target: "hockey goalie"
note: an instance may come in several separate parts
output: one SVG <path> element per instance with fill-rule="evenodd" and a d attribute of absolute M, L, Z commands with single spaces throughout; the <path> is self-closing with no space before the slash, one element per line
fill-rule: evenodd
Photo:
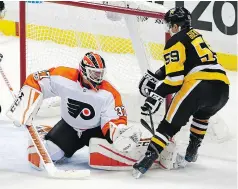
<path fill-rule="evenodd" d="M 107 81 L 104 78 L 106 68 L 104 59 L 98 54 L 90 52 L 85 54 L 79 65 L 79 69 L 64 67 L 58 67 L 34 73 L 28 76 L 17 98 L 7 113 L 8 117 L 21 125 L 31 125 L 44 99 L 57 96 L 61 98 L 61 118 L 59 122 L 52 127 L 48 126 L 35 126 L 53 162 L 63 161 L 63 159 L 72 157 L 74 153 L 85 146 L 89 146 L 89 164 L 91 167 L 110 170 L 122 170 L 131 169 L 133 164 L 144 154 L 151 139 L 141 139 L 142 134 L 139 127 L 127 124 L 127 117 L 125 108 L 123 105 L 120 93 Z M 42 161 L 33 143 L 33 141 L 29 140 L 28 153 L 28 162 L 36 169 L 41 170 L 44 168 Z M 165 149 L 165 156 L 172 156 Z M 167 163 L 161 163 L 168 167 Z M 158 166 L 158 161 L 154 163 Z"/>

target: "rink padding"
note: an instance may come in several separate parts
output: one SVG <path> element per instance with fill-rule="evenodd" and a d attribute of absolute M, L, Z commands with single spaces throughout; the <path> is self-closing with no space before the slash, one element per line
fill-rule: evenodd
<path fill-rule="evenodd" d="M 90 49 L 94 50 L 98 50 L 100 49 L 105 52 L 111 53 L 126 54 L 133 54 L 135 53 L 133 49 L 131 40 L 125 38 L 94 34 L 86 32 L 79 32 L 71 30 L 66 30 L 44 26 L 29 24 L 27 26 L 27 38 L 34 40 L 45 41 L 52 41 L 55 43 L 65 45 L 72 47 L 78 47 Z M 227 69 L 230 70 L 237 71 L 237 55 L 222 53 L 217 53 L 219 62 Z M 17 22 L 6 20 L 0 20 L 0 30 L 4 35 L 11 36 L 19 36 L 18 27 L 17 29 L 18 24 Z M 163 49 L 164 45 L 153 42 L 149 42 L 145 45 L 151 53 L 152 58 L 156 60 L 162 60 L 162 56 L 161 53 Z M 55 37 L 52 40 L 52 34 L 53 33 Z"/>

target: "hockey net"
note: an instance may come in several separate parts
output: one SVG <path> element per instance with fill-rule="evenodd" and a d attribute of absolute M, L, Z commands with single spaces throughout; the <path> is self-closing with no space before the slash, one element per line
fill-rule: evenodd
<path fill-rule="evenodd" d="M 163 6 L 158 5 L 156 6 L 149 3 L 123 2 L 99 2 L 95 3 L 91 2 L 55 2 L 27 3 L 21 2 L 21 16 L 24 17 L 21 21 L 25 21 L 25 29 L 21 26 L 21 49 L 23 54 L 21 60 L 21 75 L 22 83 L 25 79 L 26 75 L 36 71 L 42 70 L 57 66 L 66 66 L 78 68 L 80 61 L 85 53 L 91 51 L 97 52 L 105 59 L 107 70 L 106 78 L 121 92 L 129 116 L 129 120 L 134 121 L 139 121 L 140 113 L 139 107 L 142 102 L 138 90 L 138 83 L 147 68 L 154 70 L 158 69 L 162 64 L 162 52 L 166 38 L 163 25 L 163 16 L 166 10 Z M 47 99 L 38 115 L 40 116 L 51 116 L 58 114 L 59 108 L 58 109 L 59 101 L 55 99 Z M 54 112 L 49 108 L 55 108 Z M 41 13 L 44 9 L 44 14 Z"/>
<path fill-rule="evenodd" d="M 149 67 L 153 72 L 163 64 L 163 59 L 162 52 L 166 41 L 170 36 L 165 33 L 163 23 L 163 16 L 166 10 L 163 6 L 142 2 L 78 2 L 62 1 L 60 2 L 46 2 L 30 3 L 20 2 L 20 32 L 21 62 L 21 84 L 23 83 L 27 75 L 33 72 L 51 68 L 57 66 L 66 66 L 78 68 L 79 63 L 85 53 L 91 51 L 97 52 L 105 59 L 107 70 L 107 78 L 121 93 L 127 112 L 129 121 L 137 122 L 141 119 L 140 111 L 140 107 L 145 100 L 139 95 L 138 86 L 139 81 L 144 73 Z M 60 114 L 59 99 L 55 98 L 45 100 L 38 114 L 39 117 L 52 117 Z M 166 108 L 163 106 L 153 118 L 156 124 L 163 118 Z M 226 139 L 226 134 L 217 137 L 222 141 Z M 183 133 L 188 140 L 188 126 Z M 217 134 L 211 129 L 212 135 Z M 168 104 L 171 98 L 167 98 Z M 216 124 L 217 120 L 212 123 Z"/>

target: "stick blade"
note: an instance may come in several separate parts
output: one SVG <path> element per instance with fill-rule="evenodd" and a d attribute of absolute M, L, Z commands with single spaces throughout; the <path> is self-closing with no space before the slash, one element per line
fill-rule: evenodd
<path fill-rule="evenodd" d="M 153 132 L 151 128 L 148 124 L 144 119 L 140 119 L 140 121 L 143 127 L 144 126 L 152 135 L 153 133 Z"/>
<path fill-rule="evenodd" d="M 90 176 L 90 170 L 57 170 L 59 169 L 55 170 L 55 172 L 51 172 L 50 175 L 51 177 L 56 178 L 71 179 L 81 179 L 86 178 Z"/>

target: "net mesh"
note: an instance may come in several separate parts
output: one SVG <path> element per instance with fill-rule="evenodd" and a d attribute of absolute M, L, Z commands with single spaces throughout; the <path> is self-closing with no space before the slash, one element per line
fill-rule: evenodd
<path fill-rule="evenodd" d="M 98 53 L 105 59 L 107 70 L 106 78 L 122 93 L 132 97 L 132 94 L 138 94 L 138 83 L 145 71 L 140 68 L 138 61 L 138 56 L 136 54 L 126 20 L 126 15 L 105 11 L 48 3 L 44 3 L 35 4 L 27 3 L 26 19 L 27 27 L 26 33 L 27 39 L 27 75 L 33 72 L 46 69 L 57 66 L 66 66 L 78 68 L 79 63 L 85 53 L 91 51 Z M 148 62 L 155 70 L 161 66 L 162 52 L 165 41 L 165 34 L 163 26 L 160 21 L 153 18 L 142 17 L 138 16 L 130 16 L 135 18 L 135 22 L 136 31 L 144 48 Z M 58 105 L 55 100 L 50 99 L 44 104 L 48 106 Z M 139 9 L 147 8 L 151 9 L 142 4 L 129 5 Z M 122 2 L 117 2 L 116 6 L 127 6 Z M 44 14 L 38 11 L 44 9 Z"/>
<path fill-rule="evenodd" d="M 45 2 L 38 4 L 27 3 L 26 20 L 27 26 L 26 33 L 27 37 L 26 41 L 27 47 L 27 74 L 52 67 L 59 66 L 66 66 L 78 68 L 79 63 L 85 53 L 91 51 L 98 53 L 105 59 L 107 70 L 107 79 L 122 93 L 123 101 L 126 106 L 129 120 L 138 122 L 140 117 L 140 107 L 144 99 L 140 99 L 138 92 L 138 83 L 144 71 L 139 65 L 139 59 L 134 48 L 131 36 L 126 23 L 125 15 L 116 13 L 77 7 L 47 3 Z M 161 20 L 147 17 L 143 17 L 136 15 L 133 27 L 136 27 L 136 31 L 145 50 L 148 63 L 153 71 L 162 66 L 162 52 L 165 42 L 165 37 L 164 28 Z M 229 137 L 229 130 L 225 123 L 220 120 L 218 125 L 219 117 L 215 117 L 209 126 L 208 133 L 212 133 L 211 139 L 220 142 L 227 140 Z M 45 101 L 39 115 L 44 117 L 59 115 L 59 99 L 54 98 Z M 140 4 L 132 4 L 133 8 L 160 12 L 165 12 L 165 9 L 160 7 L 152 7 L 145 3 Z M 153 116 L 155 123 L 159 123 L 165 113 L 162 105 L 157 115 Z M 185 132 L 180 132 L 180 138 L 187 139 L 186 143 L 188 142 L 189 128 L 188 126 L 181 129 Z M 117 2 L 116 6 L 132 6 L 130 5 L 125 5 L 124 2 Z M 215 131 L 214 128 L 219 128 L 220 132 Z M 44 10 L 44 15 L 40 10 Z M 106 4 L 113 4 L 111 3 L 106 2 Z M 219 137 L 218 133 L 222 134 Z"/>

